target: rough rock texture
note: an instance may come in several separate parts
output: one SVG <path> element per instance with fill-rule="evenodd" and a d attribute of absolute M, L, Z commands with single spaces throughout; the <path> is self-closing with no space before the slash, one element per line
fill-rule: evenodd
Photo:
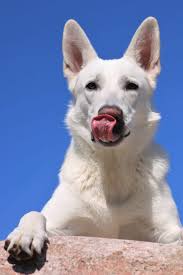
<path fill-rule="evenodd" d="M 183 274 L 183 247 L 174 245 L 162 245 L 158 244 L 132 241 L 127 241 L 112 239 L 77 237 L 55 237 L 50 240 L 50 244 L 46 253 L 40 258 L 35 259 L 34 262 L 21 263 L 14 263 L 11 259 L 7 260 L 8 255 L 3 249 L 3 242 L 0 242 L 0 275 L 27 274 L 53 275 L 76 274 L 86 275 L 90 274 L 94 275 L 101 274 L 108 274 L 115 275 L 123 274 L 127 275 L 134 274 L 157 274 L 155 275 L 164 274 L 166 275 L 171 274 Z"/>

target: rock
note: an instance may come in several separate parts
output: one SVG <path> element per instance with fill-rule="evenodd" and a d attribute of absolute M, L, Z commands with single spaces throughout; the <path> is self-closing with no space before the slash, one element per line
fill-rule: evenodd
<path fill-rule="evenodd" d="M 92 275 L 102 274 L 111 275 L 117 275 L 124 274 L 126 275 L 135 274 L 139 275 L 144 274 L 154 274 L 158 275 L 162 274 L 166 275 L 171 274 L 183 274 L 183 247 L 174 245 L 165 245 L 153 243 L 111 239 L 80 237 L 55 237 L 50 239 L 50 243 L 48 249 L 43 256 L 32 261 L 24 263 L 18 263 L 14 262 L 10 259 L 7 260 L 8 254 L 3 248 L 4 243 L 0 241 L 0 275 L 27 274 L 52 275 L 63 275 L 67 274 Z"/>

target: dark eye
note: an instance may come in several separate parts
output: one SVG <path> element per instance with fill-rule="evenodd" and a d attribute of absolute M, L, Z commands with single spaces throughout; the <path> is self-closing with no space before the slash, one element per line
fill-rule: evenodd
<path fill-rule="evenodd" d="M 136 83 L 132 82 L 127 82 L 125 88 L 127 90 L 137 90 L 139 87 Z"/>
<path fill-rule="evenodd" d="M 87 89 L 90 90 L 97 90 L 98 86 L 95 82 L 89 82 L 86 86 Z"/>

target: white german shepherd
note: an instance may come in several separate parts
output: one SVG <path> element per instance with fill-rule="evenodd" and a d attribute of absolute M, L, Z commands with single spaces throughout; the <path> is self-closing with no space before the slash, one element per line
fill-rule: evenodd
<path fill-rule="evenodd" d="M 99 58 L 81 27 L 73 19 L 67 22 L 64 29 L 63 38 L 64 73 L 67 78 L 69 87 L 73 94 L 73 101 L 69 108 L 66 120 L 68 126 L 72 134 L 72 140 L 60 173 L 60 183 L 53 195 L 41 212 L 31 212 L 22 217 L 18 226 L 8 237 L 5 243 L 5 248 L 11 255 L 20 260 L 32 257 L 36 253 L 40 254 L 47 237 L 51 235 L 76 235 L 128 239 L 155 242 L 168 243 L 175 242 L 180 244 L 183 238 L 182 228 L 174 201 L 165 179 L 168 168 L 168 160 L 161 148 L 152 141 L 158 123 L 161 115 L 152 110 L 151 97 L 156 84 L 156 78 L 160 71 L 160 43 L 158 23 L 155 18 L 149 17 L 140 25 L 123 57 L 116 60 L 103 60 Z"/>

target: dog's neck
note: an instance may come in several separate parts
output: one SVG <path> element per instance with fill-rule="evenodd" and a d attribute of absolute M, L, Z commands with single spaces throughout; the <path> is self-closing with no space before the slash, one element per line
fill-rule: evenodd
<path fill-rule="evenodd" d="M 135 190 L 136 178 L 136 170 L 138 167 L 139 159 L 143 158 L 144 151 L 151 145 L 157 123 L 151 123 L 142 127 L 128 137 L 118 146 L 111 148 L 107 148 L 103 147 L 99 144 L 93 144 L 93 146 L 80 136 L 73 133 L 73 138 L 70 149 L 72 153 L 67 155 L 69 163 L 73 160 L 69 157 L 75 155 L 74 159 L 77 161 L 73 164 L 82 167 L 82 171 L 87 174 L 83 178 L 89 178 L 94 177 L 93 182 L 87 180 L 82 182 L 82 184 L 78 183 L 78 188 L 85 193 L 89 192 L 89 194 L 94 193 L 93 197 L 97 197 L 97 198 L 114 204 L 118 204 L 125 201 Z M 70 171 L 68 171 L 69 175 L 70 178 Z"/>
<path fill-rule="evenodd" d="M 82 185 L 78 184 L 76 188 L 79 188 L 86 196 L 90 196 L 89 201 L 93 198 L 97 198 L 97 203 L 102 202 L 102 203 L 106 202 L 115 205 L 125 201 L 132 192 L 133 187 L 132 182 L 134 178 L 137 160 L 136 156 L 131 157 L 127 152 L 119 150 L 119 148 L 103 148 L 103 150 L 92 150 L 92 148 L 81 139 L 75 138 L 71 146 L 71 150 L 78 156 L 78 161 L 82 161 L 82 171 L 88 175 L 82 175 L 82 177 L 90 179 L 82 183 Z"/>

